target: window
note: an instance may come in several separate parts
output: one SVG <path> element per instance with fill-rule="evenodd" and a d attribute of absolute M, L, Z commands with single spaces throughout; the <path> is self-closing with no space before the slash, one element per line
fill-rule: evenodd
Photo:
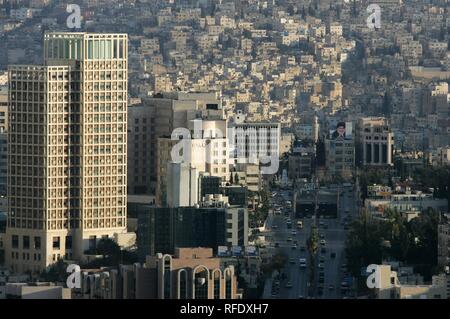
<path fill-rule="evenodd" d="M 13 235 L 12 238 L 12 248 L 17 249 L 19 248 L 19 237 L 17 235 Z"/>
<path fill-rule="evenodd" d="M 23 249 L 29 249 L 30 247 L 30 237 L 28 236 L 23 236 Z"/>
<path fill-rule="evenodd" d="M 34 237 L 34 248 L 38 250 L 42 249 L 41 248 L 41 238 L 39 237 Z"/>
<path fill-rule="evenodd" d="M 53 237 L 53 249 L 60 249 L 60 237 Z"/>

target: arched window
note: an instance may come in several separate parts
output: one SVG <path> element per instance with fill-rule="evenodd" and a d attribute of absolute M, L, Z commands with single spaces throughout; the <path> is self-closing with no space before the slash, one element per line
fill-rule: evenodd
<path fill-rule="evenodd" d="M 224 270 L 225 284 L 225 299 L 232 299 L 232 285 L 233 273 L 232 269 L 228 268 Z"/>
<path fill-rule="evenodd" d="M 187 271 L 184 269 L 180 269 L 178 272 L 178 298 L 181 299 L 188 299 L 188 278 Z"/>
<path fill-rule="evenodd" d="M 214 299 L 220 299 L 221 297 L 221 281 L 222 277 L 221 270 L 219 269 L 217 269 L 213 271 L 212 275 L 214 287 Z"/>
<path fill-rule="evenodd" d="M 209 270 L 204 266 L 200 266 L 195 267 L 193 274 L 193 279 L 194 290 L 193 299 L 208 299 L 209 279 Z"/>
<path fill-rule="evenodd" d="M 172 259 L 170 255 L 164 255 L 163 259 L 164 267 L 164 291 L 163 293 L 164 299 L 170 299 L 172 298 L 171 293 L 172 287 L 171 282 L 172 284 L 171 275 L 171 269 Z"/>

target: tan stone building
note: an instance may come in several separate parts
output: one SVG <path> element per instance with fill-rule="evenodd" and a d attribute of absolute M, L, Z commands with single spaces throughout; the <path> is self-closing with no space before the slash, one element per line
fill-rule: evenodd
<path fill-rule="evenodd" d="M 214 258 L 212 248 L 177 248 L 174 256 L 158 254 L 155 256 L 147 256 L 146 267 L 152 269 L 156 269 L 158 278 L 157 299 L 236 299 L 237 291 L 237 280 L 234 271 L 234 267 L 230 266 L 224 269 L 220 268 L 220 258 Z"/>
<path fill-rule="evenodd" d="M 126 233 L 127 102 L 128 71 L 127 66 L 127 34 L 71 33 L 46 33 L 44 39 L 44 65 L 9 66 L 9 106 L 10 110 L 8 162 L 8 188 L 9 212 L 6 236 L 6 263 L 13 272 L 39 272 L 59 259 L 84 260 L 86 251 L 95 247 L 100 238 L 117 236 Z"/>

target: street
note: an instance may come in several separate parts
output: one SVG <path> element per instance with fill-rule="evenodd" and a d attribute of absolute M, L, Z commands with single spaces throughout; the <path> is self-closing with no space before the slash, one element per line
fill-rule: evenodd
<path fill-rule="evenodd" d="M 315 282 L 312 283 L 314 288 L 312 295 L 308 296 L 308 290 L 311 268 L 311 260 L 306 243 L 311 233 L 314 217 L 310 218 L 296 219 L 292 211 L 288 208 L 282 209 L 282 213 L 276 214 L 276 207 L 281 206 L 287 201 L 292 200 L 288 191 L 282 191 L 272 199 L 272 208 L 269 213 L 265 226 L 266 230 L 265 234 L 267 249 L 271 250 L 272 256 L 278 253 L 283 253 L 288 257 L 280 278 L 276 278 L 276 270 L 272 279 L 268 280 L 263 298 L 285 299 L 314 298 L 335 299 L 344 297 L 341 292 L 341 283 L 345 278 L 345 269 L 341 269 L 345 263 L 345 251 L 346 229 L 350 218 L 354 218 L 356 213 L 354 195 L 351 187 L 346 187 L 340 192 L 339 201 L 338 218 L 319 218 L 317 222 L 319 237 L 319 242 L 325 240 L 325 246 L 320 243 L 314 267 L 315 271 Z M 306 259 L 306 267 L 301 267 L 299 262 L 302 258 Z M 303 221 L 303 229 L 297 228 L 297 220 Z M 289 218 L 292 222 L 292 226 L 288 229 L 287 222 Z M 292 248 L 296 241 L 298 247 Z"/>

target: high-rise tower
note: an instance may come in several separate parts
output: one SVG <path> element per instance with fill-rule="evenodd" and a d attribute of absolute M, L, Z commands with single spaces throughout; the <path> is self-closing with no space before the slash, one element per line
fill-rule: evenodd
<path fill-rule="evenodd" d="M 126 194 L 127 92 L 127 34 L 55 33 L 46 33 L 44 39 L 44 66 L 19 65 L 9 67 L 9 103 L 10 111 L 8 161 L 8 188 L 9 212 L 6 239 L 6 262 L 14 272 L 40 271 L 60 258 L 72 260 L 82 260 L 86 252 L 95 247 L 100 238 L 115 236 L 126 232 Z"/>

